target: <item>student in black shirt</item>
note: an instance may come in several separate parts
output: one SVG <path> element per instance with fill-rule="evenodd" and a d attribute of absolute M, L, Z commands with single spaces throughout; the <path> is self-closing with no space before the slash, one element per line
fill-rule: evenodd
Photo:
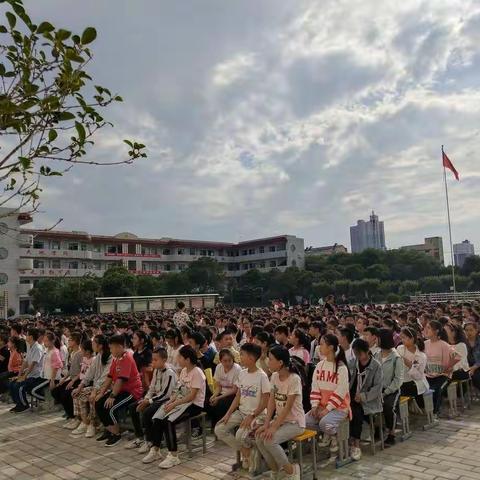
<path fill-rule="evenodd" d="M 136 330 L 132 337 L 132 344 L 134 352 L 133 357 L 141 377 L 144 388 L 148 388 L 150 377 L 152 371 L 151 367 L 152 359 L 152 350 L 149 336 L 143 330 Z"/>

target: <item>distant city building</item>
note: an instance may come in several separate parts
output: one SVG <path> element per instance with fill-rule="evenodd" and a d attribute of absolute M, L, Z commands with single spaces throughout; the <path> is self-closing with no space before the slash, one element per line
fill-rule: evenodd
<path fill-rule="evenodd" d="M 341 253 L 348 253 L 346 246 L 335 244 L 331 246 L 317 247 L 307 247 L 305 250 L 305 256 L 330 256 L 334 254 Z"/>
<path fill-rule="evenodd" d="M 288 267 L 305 268 L 304 240 L 291 235 L 284 235 L 235 243 L 211 241 L 183 240 L 170 238 L 146 239 L 126 232 L 111 236 L 90 234 L 86 232 L 23 229 L 23 225 L 32 221 L 31 216 L 0 207 L 0 318 L 10 306 L 18 314 L 27 312 L 31 304 L 30 291 L 38 280 L 44 278 L 77 278 L 85 275 L 102 276 L 107 269 L 113 266 L 123 266 L 136 275 L 158 276 L 185 270 L 193 262 L 204 257 L 214 258 L 223 267 L 226 277 L 238 277 L 252 268 L 265 272 L 275 269 L 283 271 Z"/>
<path fill-rule="evenodd" d="M 369 221 L 359 220 L 357 221 L 357 225 L 350 227 L 351 247 L 352 253 L 358 253 L 369 248 L 380 250 L 386 250 L 385 242 L 384 223 L 383 221 L 379 221 L 378 216 L 372 211 Z"/>
<path fill-rule="evenodd" d="M 443 265 L 444 263 L 444 257 L 443 242 L 442 237 L 429 237 L 424 239 L 424 244 L 402 246 L 400 248 L 409 250 L 413 250 L 424 253 L 436 259 Z"/>
<path fill-rule="evenodd" d="M 454 262 L 455 266 L 462 268 L 466 258 L 475 254 L 474 245 L 467 240 L 464 240 L 463 242 L 453 245 L 454 258 Z"/>

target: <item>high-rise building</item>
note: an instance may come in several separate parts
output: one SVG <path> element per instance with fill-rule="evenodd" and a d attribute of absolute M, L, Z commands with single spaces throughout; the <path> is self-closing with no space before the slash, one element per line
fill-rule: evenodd
<path fill-rule="evenodd" d="M 463 242 L 453 245 L 454 261 L 455 266 L 462 267 L 464 263 L 466 258 L 475 254 L 474 245 L 467 240 L 464 240 Z"/>
<path fill-rule="evenodd" d="M 444 258 L 443 241 L 442 237 L 429 237 L 424 239 L 424 243 L 422 244 L 402 246 L 400 248 L 409 250 L 413 250 L 424 253 L 434 258 L 439 261 L 443 266 L 444 262 Z"/>
<path fill-rule="evenodd" d="M 30 216 L 0 208 L 0 308 L 4 297 L 8 297 L 8 305 L 17 313 L 26 313 L 30 305 L 30 291 L 38 280 L 44 278 L 77 278 L 85 275 L 102 276 L 107 269 L 113 266 L 125 266 L 132 274 L 156 276 L 182 271 L 198 258 L 207 257 L 217 260 L 224 270 L 226 278 L 239 276 L 251 269 L 257 269 L 264 272 L 274 269 L 283 271 L 288 267 L 305 268 L 304 240 L 291 235 L 283 235 L 234 243 L 211 241 L 182 240 L 170 238 L 140 238 L 133 234 L 125 232 L 112 236 L 90 234 L 86 232 L 24 229 L 22 225 L 31 221 Z"/>
<path fill-rule="evenodd" d="M 372 211 L 369 221 L 359 220 L 357 221 L 357 225 L 350 227 L 351 247 L 352 253 L 357 253 L 369 248 L 381 250 L 386 250 L 385 241 L 384 222 L 379 220 L 378 216 Z"/>

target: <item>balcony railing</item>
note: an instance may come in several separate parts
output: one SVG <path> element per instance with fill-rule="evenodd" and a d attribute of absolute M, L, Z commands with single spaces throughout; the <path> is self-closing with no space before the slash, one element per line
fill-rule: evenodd
<path fill-rule="evenodd" d="M 60 269 L 48 268 L 33 268 L 26 270 L 20 270 L 19 273 L 21 277 L 25 277 L 44 278 L 63 278 L 82 277 L 88 274 L 96 276 L 102 276 L 106 270 L 88 269 L 74 269 L 64 268 Z"/>

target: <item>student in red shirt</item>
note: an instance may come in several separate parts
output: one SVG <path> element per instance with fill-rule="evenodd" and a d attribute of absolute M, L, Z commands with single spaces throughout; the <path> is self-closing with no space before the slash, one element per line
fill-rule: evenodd
<path fill-rule="evenodd" d="M 119 411 L 127 410 L 130 405 L 140 399 L 143 395 L 141 378 L 132 354 L 125 349 L 125 339 L 123 335 L 114 335 L 109 340 L 110 349 L 113 359 L 107 379 L 97 394 L 95 407 L 98 417 L 106 428 L 104 433 L 96 441 L 106 441 L 105 446 L 109 447 L 117 444 L 121 440 L 120 429 L 118 422 Z"/>

